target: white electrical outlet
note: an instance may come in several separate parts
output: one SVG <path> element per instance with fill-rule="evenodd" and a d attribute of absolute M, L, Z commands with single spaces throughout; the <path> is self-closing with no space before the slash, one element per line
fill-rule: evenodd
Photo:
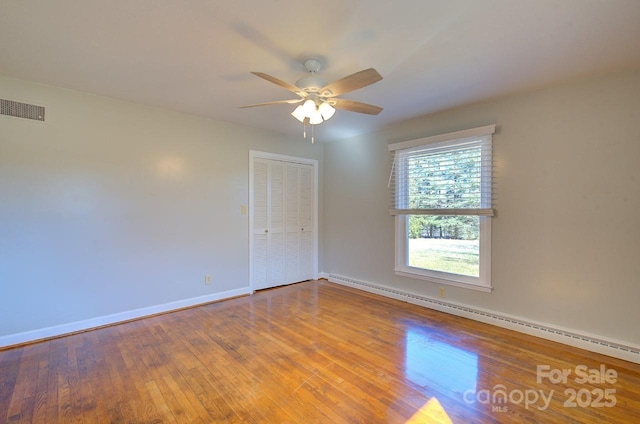
<path fill-rule="evenodd" d="M 208 285 L 212 284 L 212 276 L 208 274 L 206 275 L 205 276 L 205 285 Z"/>

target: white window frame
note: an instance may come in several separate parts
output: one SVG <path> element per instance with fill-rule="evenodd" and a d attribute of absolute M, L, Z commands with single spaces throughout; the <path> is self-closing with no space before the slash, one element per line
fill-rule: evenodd
<path fill-rule="evenodd" d="M 466 288 L 486 292 L 492 292 L 491 277 L 491 213 L 487 213 L 486 205 L 483 205 L 482 213 L 478 213 L 479 219 L 479 277 L 469 276 L 409 266 L 408 261 L 409 238 L 408 233 L 408 224 L 409 214 L 398 214 L 393 211 L 397 206 L 394 199 L 391 213 L 395 215 L 395 274 L 407 277 L 424 280 L 438 284 Z M 472 137 L 491 135 L 495 132 L 495 125 L 487 126 L 398 143 L 389 144 L 389 151 L 395 152 L 396 158 L 406 152 L 438 143 L 439 147 L 458 144 L 460 140 Z M 483 182 L 482 186 L 483 190 L 482 197 L 491 200 L 491 185 Z M 402 179 L 396 178 L 395 185 Z M 401 170 L 395 169 L 395 173 Z M 483 174 L 487 171 L 483 168 Z M 456 215 L 455 211 L 450 215 Z"/>

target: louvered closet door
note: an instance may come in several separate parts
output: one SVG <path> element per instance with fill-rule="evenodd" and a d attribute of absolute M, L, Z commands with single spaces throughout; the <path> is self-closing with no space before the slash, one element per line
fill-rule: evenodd
<path fill-rule="evenodd" d="M 255 290 L 306 280 L 314 278 L 314 225 L 315 221 L 314 170 L 312 165 L 300 164 L 274 160 L 254 159 L 253 172 L 253 233 L 252 282 Z"/>
<path fill-rule="evenodd" d="M 270 177 L 269 185 L 270 191 L 269 217 L 268 248 L 269 255 L 268 270 L 268 279 L 269 287 L 272 287 L 283 284 L 285 277 L 284 231 L 285 199 L 285 165 L 281 162 L 273 161 L 269 163 L 270 169 L 269 175 Z"/>
<path fill-rule="evenodd" d="M 313 167 L 309 165 L 300 165 L 300 184 L 299 219 L 300 232 L 299 255 L 299 270 L 298 281 L 306 280 L 314 278 L 314 214 L 315 210 L 314 197 L 314 176 Z"/>
<path fill-rule="evenodd" d="M 312 165 L 296 164 L 286 164 L 286 209 L 285 213 L 286 219 L 286 277 L 287 283 L 291 283 L 314 278 L 314 251 L 313 247 L 314 237 L 314 198 L 313 169 Z"/>
<path fill-rule="evenodd" d="M 299 225 L 300 217 L 299 211 L 300 195 L 300 185 L 299 166 L 295 164 L 286 164 L 286 227 L 286 245 L 285 249 L 286 255 L 286 282 L 291 283 L 299 281 L 300 269 L 299 262 L 300 252 L 299 254 L 300 234 Z"/>
<path fill-rule="evenodd" d="M 252 239 L 253 243 L 252 266 L 252 282 L 256 288 L 263 288 L 268 287 L 268 182 L 269 164 L 265 161 L 255 159 L 253 165 L 253 189 L 252 208 L 253 218 Z"/>
<path fill-rule="evenodd" d="M 255 290 L 284 284 L 285 278 L 284 229 L 285 190 L 284 177 L 285 166 L 282 162 L 261 160 L 256 159 L 254 163 L 253 222 L 253 258 L 252 277 Z"/>

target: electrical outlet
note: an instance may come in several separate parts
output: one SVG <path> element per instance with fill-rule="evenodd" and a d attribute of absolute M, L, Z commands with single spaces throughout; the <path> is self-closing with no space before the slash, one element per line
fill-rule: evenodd
<path fill-rule="evenodd" d="M 441 298 L 445 298 L 446 296 L 445 288 L 444 287 L 440 287 L 439 290 L 439 297 Z"/>
<path fill-rule="evenodd" d="M 212 276 L 208 274 L 206 275 L 205 276 L 205 285 L 208 285 L 212 284 Z"/>
<path fill-rule="evenodd" d="M 245 205 L 241 205 L 240 210 L 241 208 L 241 214 L 243 214 L 243 215 L 247 214 L 247 206 Z"/>

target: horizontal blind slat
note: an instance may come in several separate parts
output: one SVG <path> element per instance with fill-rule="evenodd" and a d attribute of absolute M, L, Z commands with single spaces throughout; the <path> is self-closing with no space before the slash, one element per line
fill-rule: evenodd
<path fill-rule="evenodd" d="M 493 216 L 492 201 L 492 156 L 491 135 L 476 137 L 437 143 L 429 145 L 415 145 L 408 148 L 391 151 L 391 174 L 389 180 L 391 199 L 390 213 L 394 214 L 445 215 L 470 215 Z"/>
<path fill-rule="evenodd" d="M 494 210 L 491 208 L 478 208 L 464 209 L 460 208 L 454 209 L 448 209 L 390 209 L 390 214 L 393 215 L 456 215 L 479 216 L 494 216 Z"/>

